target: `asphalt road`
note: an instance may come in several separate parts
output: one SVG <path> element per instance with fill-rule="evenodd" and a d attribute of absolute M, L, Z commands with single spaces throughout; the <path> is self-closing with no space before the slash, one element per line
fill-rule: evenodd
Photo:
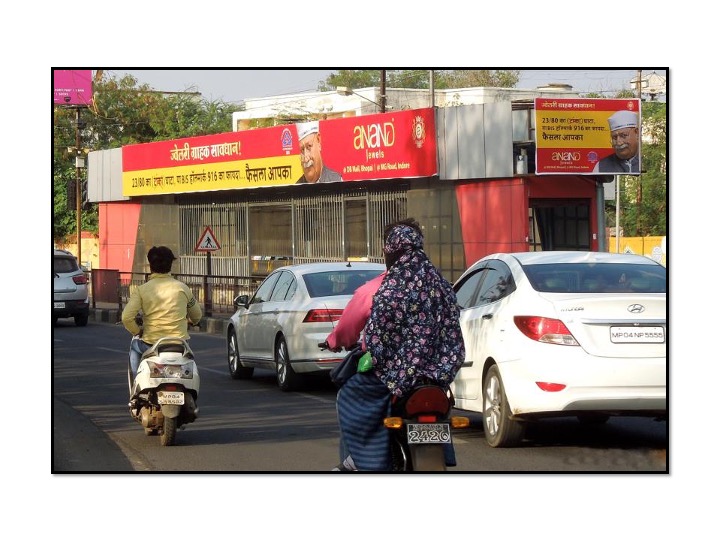
<path fill-rule="evenodd" d="M 176 447 L 161 447 L 157 437 L 148 437 L 127 412 L 127 389 L 125 366 L 129 336 L 123 328 L 114 324 L 92 322 L 85 328 L 75 327 L 71 320 L 54 328 L 53 369 L 53 473 L 154 471 L 175 472 L 326 472 L 338 461 L 337 443 L 338 435 L 334 404 L 335 390 L 330 381 L 317 381 L 301 391 L 284 393 L 277 389 L 272 371 L 258 370 L 250 380 L 231 380 L 227 372 L 224 337 L 194 332 L 190 343 L 196 354 L 201 375 L 200 418 L 178 434 Z M 603 426 L 584 426 L 571 418 L 545 421 L 529 429 L 527 442 L 516 449 L 492 449 L 485 444 L 480 414 L 455 411 L 471 417 L 471 428 L 454 433 L 458 463 L 451 473 L 541 473 L 570 472 L 593 473 L 668 473 L 668 440 L 667 423 L 643 418 L 612 419 Z"/>

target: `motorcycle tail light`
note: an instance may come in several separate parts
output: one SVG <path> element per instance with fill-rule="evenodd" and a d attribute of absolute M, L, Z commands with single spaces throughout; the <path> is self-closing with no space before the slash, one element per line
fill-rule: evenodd
<path fill-rule="evenodd" d="M 327 323 L 328 322 L 333 323 L 338 321 L 343 313 L 343 309 L 313 309 L 308 311 L 303 321 L 311 323 L 323 322 Z"/>
<path fill-rule="evenodd" d="M 422 423 L 433 423 L 437 421 L 437 416 L 435 415 L 419 415 L 417 418 L 418 421 Z"/>
<path fill-rule="evenodd" d="M 436 386 L 429 386 L 420 388 L 412 393 L 405 404 L 405 409 L 408 415 L 413 417 L 423 414 L 427 415 L 434 413 L 437 415 L 445 415 L 449 412 L 451 407 L 449 399 L 446 393 L 440 388 Z"/>
<path fill-rule="evenodd" d="M 557 319 L 535 316 L 514 316 L 514 322 L 518 329 L 527 337 L 535 341 L 552 344 L 577 346 L 579 345 L 563 322 Z"/>
<path fill-rule="evenodd" d="M 193 375 L 192 364 L 177 365 L 175 364 L 164 364 L 148 361 L 148 365 L 150 372 L 150 378 L 171 378 L 192 379 Z"/>

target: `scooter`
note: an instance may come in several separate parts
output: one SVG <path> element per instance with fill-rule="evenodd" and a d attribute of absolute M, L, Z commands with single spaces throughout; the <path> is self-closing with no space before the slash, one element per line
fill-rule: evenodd
<path fill-rule="evenodd" d="M 130 390 L 129 410 L 132 417 L 144 427 L 146 435 L 160 434 L 160 442 L 162 446 L 172 446 L 175 442 L 177 429 L 195 421 L 198 413 L 197 402 L 200 384 L 199 374 L 193 353 L 186 340 L 180 338 L 166 337 L 160 339 L 142 355 L 137 374 L 133 381 L 130 368 L 128 368 L 128 383 Z"/>
<path fill-rule="evenodd" d="M 430 382 L 417 386 L 404 398 L 391 401 L 391 416 L 384 418 L 384 426 L 391 431 L 390 443 L 391 447 L 391 462 L 393 471 L 447 471 L 445 454 L 446 446 L 452 443 L 452 429 L 465 428 L 470 425 L 469 418 L 451 415 L 453 404 L 452 394 L 436 384 Z"/>

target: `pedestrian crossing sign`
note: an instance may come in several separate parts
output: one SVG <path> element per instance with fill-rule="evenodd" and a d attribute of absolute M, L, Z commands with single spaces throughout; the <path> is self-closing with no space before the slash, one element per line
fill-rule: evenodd
<path fill-rule="evenodd" d="M 212 231 L 208 225 L 204 231 L 199 240 L 195 248 L 196 251 L 200 251 L 209 252 L 219 250 L 220 248 L 219 244 Z"/>

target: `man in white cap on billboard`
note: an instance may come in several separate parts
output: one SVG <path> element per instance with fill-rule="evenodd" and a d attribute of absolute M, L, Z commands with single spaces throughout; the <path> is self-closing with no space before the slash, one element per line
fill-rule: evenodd
<path fill-rule="evenodd" d="M 341 175 L 337 172 L 324 166 L 321 153 L 321 138 L 319 132 L 319 122 L 316 121 L 301 123 L 296 124 L 300 149 L 300 154 L 301 164 L 304 174 L 296 183 L 324 183 L 342 181 Z"/>
<path fill-rule="evenodd" d="M 614 153 L 600 160 L 596 165 L 593 172 L 606 173 L 616 173 L 625 174 L 640 173 L 638 114 L 631 111 L 623 110 L 615 113 L 607 119 L 611 133 L 611 139 Z"/>

